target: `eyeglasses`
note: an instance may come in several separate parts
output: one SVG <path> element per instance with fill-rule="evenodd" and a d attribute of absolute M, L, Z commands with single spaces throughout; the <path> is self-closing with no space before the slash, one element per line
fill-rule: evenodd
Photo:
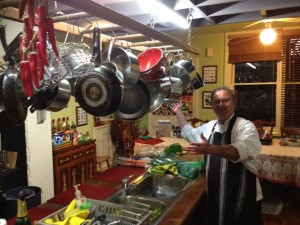
<path fill-rule="evenodd" d="M 214 105 L 220 105 L 222 102 L 222 104 L 226 104 L 230 102 L 232 100 L 230 99 L 223 99 L 221 100 L 216 100 L 211 103 Z"/>

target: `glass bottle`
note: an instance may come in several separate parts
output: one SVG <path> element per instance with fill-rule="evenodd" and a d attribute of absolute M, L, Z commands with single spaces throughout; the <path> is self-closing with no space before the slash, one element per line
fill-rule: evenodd
<path fill-rule="evenodd" d="M 62 131 L 66 131 L 66 120 L 64 116 L 62 119 Z"/>
<path fill-rule="evenodd" d="M 69 117 L 66 117 L 66 130 L 70 130 L 70 128 Z"/>
<path fill-rule="evenodd" d="M 15 225 L 31 225 L 31 222 L 28 213 L 25 198 L 25 194 L 21 192 L 20 192 L 17 197 L 17 213 L 16 218 Z"/>
<path fill-rule="evenodd" d="M 72 129 L 73 133 L 76 133 L 76 126 L 73 120 L 71 127 L 71 131 Z"/>
<path fill-rule="evenodd" d="M 54 134 L 56 133 L 56 130 L 55 119 L 52 119 L 51 128 L 51 133 Z"/>
<path fill-rule="evenodd" d="M 62 131 L 62 123 L 60 118 L 58 118 L 57 121 L 57 127 L 56 125 L 57 129 L 57 133 L 58 132 Z"/>

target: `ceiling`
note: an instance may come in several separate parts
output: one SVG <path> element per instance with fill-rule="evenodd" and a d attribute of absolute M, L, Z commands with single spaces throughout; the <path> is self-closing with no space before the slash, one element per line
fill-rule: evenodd
<path fill-rule="evenodd" d="M 272 18 L 291 18 L 300 17 L 300 0 L 214 0 L 157 0 L 174 11 L 175 11 L 185 19 L 189 16 L 191 20 L 190 24 L 191 28 L 197 28 L 215 25 L 228 24 L 261 20 Z M 136 0 L 92 0 L 92 2 L 97 2 L 116 12 L 126 16 L 142 24 L 149 26 L 151 22 L 155 21 L 154 25 L 154 29 L 164 32 L 181 29 L 176 24 L 169 21 L 165 21 L 159 14 L 151 13 L 148 8 L 142 7 L 140 3 Z M 67 14 L 78 12 L 78 9 L 71 8 L 70 6 L 76 6 L 76 2 L 81 0 L 70 1 L 66 0 L 57 0 L 57 10 L 52 0 L 49 0 L 49 14 L 55 15 L 58 11 Z M 98 18 L 92 17 L 88 17 L 84 19 L 79 19 L 69 22 L 85 27 L 89 27 L 90 23 L 96 20 L 104 26 L 111 26 L 110 23 L 106 24 L 101 20 L 101 14 L 97 14 Z M 119 35 L 133 33 L 135 32 L 122 26 L 122 28 L 103 30 L 109 35 Z M 70 5 L 66 7 L 63 3 Z M 150 0 L 142 0 L 145 1 L 145 2 Z"/>
<path fill-rule="evenodd" d="M 189 30 L 180 28 L 174 21 L 167 21 L 160 16 L 163 14 L 167 14 L 167 19 L 171 18 L 167 13 L 158 13 L 160 8 L 151 13 L 147 7 L 144 7 L 147 2 L 153 3 L 153 0 L 56 0 L 48 0 L 48 15 L 55 19 L 56 22 L 63 21 L 80 27 L 86 29 L 96 25 L 101 28 L 103 34 L 114 37 L 138 34 L 142 34 L 149 37 L 153 30 L 158 31 L 158 34 L 151 35 L 152 40 L 161 40 L 166 43 L 181 47 L 189 50 L 189 46 L 183 45 L 175 40 L 179 34 L 187 35 Z M 243 29 L 247 25 L 251 24 L 257 21 L 268 19 L 277 19 L 288 18 L 295 21 L 281 23 L 277 21 L 271 24 L 273 27 L 292 26 L 300 26 L 300 0 L 157 0 L 179 14 L 187 21 L 189 19 L 193 34 L 199 34 L 208 29 L 226 32 L 230 32 Z M 0 8 L 11 6 L 18 8 L 18 0 L 0 0 Z M 253 29 L 260 29 L 264 28 L 264 23 L 259 23 L 249 28 Z M 173 39 L 165 36 L 164 34 L 174 37 Z M 230 30 L 233 26 L 234 25 L 234 30 Z"/>

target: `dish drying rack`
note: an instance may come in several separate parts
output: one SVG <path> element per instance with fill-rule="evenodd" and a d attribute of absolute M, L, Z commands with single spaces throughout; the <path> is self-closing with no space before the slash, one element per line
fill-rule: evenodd
<path fill-rule="evenodd" d="M 91 202 L 92 206 L 90 214 L 87 218 L 91 219 L 98 214 L 105 214 L 105 222 L 97 221 L 97 225 L 103 225 L 119 221 L 121 222 L 115 224 L 130 225 L 142 225 L 149 224 L 149 220 L 152 212 L 149 205 L 148 205 L 133 201 L 131 202 L 130 206 L 108 202 L 95 200 L 91 199 L 87 199 L 88 202 Z M 50 225 L 44 222 L 47 218 L 52 218 L 54 215 L 62 213 L 66 210 L 67 206 L 63 208 L 38 221 L 37 225 Z"/>

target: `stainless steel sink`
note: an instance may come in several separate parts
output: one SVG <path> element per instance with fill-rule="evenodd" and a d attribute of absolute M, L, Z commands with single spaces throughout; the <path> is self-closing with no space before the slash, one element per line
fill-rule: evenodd
<path fill-rule="evenodd" d="M 181 176 L 176 176 L 169 174 L 163 176 L 145 173 L 127 185 L 125 184 L 126 190 L 121 190 L 117 192 L 105 200 L 107 201 L 120 204 L 129 205 L 135 207 L 141 208 L 145 205 L 148 205 L 153 212 L 150 218 L 150 224 L 157 224 L 167 213 L 183 195 L 186 191 L 191 186 L 194 181 Z M 126 180 L 128 181 L 128 176 Z"/>

